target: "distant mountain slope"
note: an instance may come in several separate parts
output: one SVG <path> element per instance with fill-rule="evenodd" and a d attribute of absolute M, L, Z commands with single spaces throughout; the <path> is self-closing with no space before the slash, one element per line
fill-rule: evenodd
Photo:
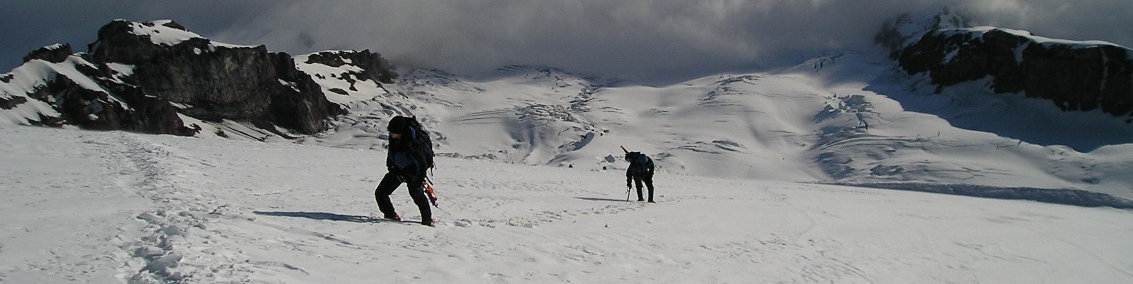
<path fill-rule="evenodd" d="M 945 100 L 952 92 L 937 95 L 921 90 L 919 77 L 908 77 L 882 56 L 846 53 L 810 60 L 792 68 L 768 72 L 714 75 L 667 86 L 649 86 L 578 75 L 548 67 L 512 66 L 480 79 L 471 79 L 433 70 L 409 70 L 385 88 L 396 96 L 367 96 L 349 105 L 349 114 L 339 117 L 329 131 L 304 139 L 304 143 L 357 148 L 381 148 L 384 144 L 384 120 L 394 115 L 417 115 L 440 138 L 438 149 L 443 155 L 539 165 L 567 166 L 595 170 L 624 168 L 620 146 L 647 153 L 657 159 L 661 173 L 799 181 L 862 184 L 920 184 L 1079 189 L 1133 198 L 1133 181 L 1123 173 L 1133 167 L 1133 127 L 1100 113 L 1068 115 L 1051 106 L 1035 104 L 1023 97 L 989 97 L 985 103 L 1014 105 L 995 116 L 1050 116 L 1040 121 L 1004 120 L 998 127 L 1008 128 L 1050 120 L 1071 122 L 1030 130 L 1030 134 L 1053 136 L 1072 132 L 1086 140 L 1125 135 L 1126 139 L 1083 153 L 1060 145 L 1043 146 L 987 132 L 962 129 L 951 125 L 948 117 L 963 115 L 971 106 L 986 105 L 976 97 L 950 108 Z M 939 113 L 925 114 L 906 109 L 929 104 L 942 104 Z M 1109 121 L 1094 126 L 1102 132 L 1082 133 L 1076 124 Z M 990 92 L 986 88 L 957 89 L 958 93 Z"/>
<path fill-rule="evenodd" d="M 988 87 L 998 94 L 1021 93 L 1028 97 L 1050 100 L 1063 111 L 1087 111 L 1098 110 L 1123 119 L 1127 123 L 1133 122 L 1133 50 L 1104 41 L 1075 41 L 1047 38 L 1025 31 L 994 27 L 970 27 L 958 16 L 946 9 L 937 14 L 925 13 L 902 16 L 886 24 L 875 39 L 892 50 L 892 57 L 898 61 L 903 70 L 911 74 L 924 74 L 940 87 L 952 86 L 961 83 L 986 79 Z"/>

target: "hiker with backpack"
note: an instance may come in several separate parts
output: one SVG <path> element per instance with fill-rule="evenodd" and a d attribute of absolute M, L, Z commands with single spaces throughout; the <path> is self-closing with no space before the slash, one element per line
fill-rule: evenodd
<path fill-rule="evenodd" d="M 427 182 L 426 170 L 433 167 L 433 157 L 432 144 L 428 134 L 414 117 L 397 116 L 391 119 L 387 127 L 389 134 L 389 142 L 386 163 L 388 172 L 379 183 L 375 191 L 375 195 L 379 208 L 385 219 L 401 221 L 390 199 L 390 195 L 404 182 L 407 186 L 411 198 L 421 212 L 421 225 L 433 226 L 432 214 L 429 205 L 430 199 L 426 192 Z"/>
<path fill-rule="evenodd" d="M 648 202 L 654 203 L 654 187 L 652 181 L 654 173 L 654 162 L 646 155 L 639 152 L 630 152 L 622 148 L 626 153 L 625 160 L 630 163 L 626 173 L 627 180 L 626 181 L 627 189 L 631 189 L 631 179 L 636 186 L 637 191 L 638 201 L 643 201 L 642 183 L 644 183 L 648 190 Z"/>

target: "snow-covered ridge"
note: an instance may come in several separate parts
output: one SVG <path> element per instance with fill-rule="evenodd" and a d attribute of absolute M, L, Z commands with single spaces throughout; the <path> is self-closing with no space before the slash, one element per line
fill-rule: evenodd
<path fill-rule="evenodd" d="M 140 22 L 128 21 L 119 19 L 118 21 L 123 21 L 128 22 L 132 34 L 146 37 L 154 44 L 171 46 L 176 45 L 188 40 L 196 38 L 208 40 L 207 38 L 193 32 L 187 30 L 173 21 L 168 19 Z M 217 46 L 233 48 L 249 48 L 255 46 L 249 46 L 232 44 L 217 42 L 209 40 L 211 46 Z"/>
<path fill-rule="evenodd" d="M 346 105 L 352 102 L 370 100 L 377 96 L 388 93 L 376 79 L 364 76 L 366 70 L 348 58 L 344 59 L 344 65 L 334 66 L 309 61 L 311 56 L 323 53 L 353 53 L 358 51 L 325 51 L 317 53 L 298 55 L 294 57 L 296 68 L 310 75 L 321 87 L 324 94 L 330 102 Z"/>
<path fill-rule="evenodd" d="M 967 28 L 953 28 L 941 29 L 935 32 L 945 36 L 950 36 L 956 34 L 971 34 L 978 38 L 987 33 L 993 31 L 1000 31 L 1028 39 L 1037 44 L 1043 45 L 1049 48 L 1054 45 L 1070 46 L 1072 48 L 1088 48 L 1102 46 L 1110 46 L 1125 49 L 1128 55 L 1132 49 L 1109 42 L 1096 40 L 1088 40 L 1082 41 L 1059 39 L 1038 36 L 1028 31 L 990 26 L 978 26 Z"/>
<path fill-rule="evenodd" d="M 914 43 L 926 34 L 940 29 L 961 28 L 967 27 L 967 20 L 953 9 L 945 7 L 927 9 L 903 14 L 884 23 L 879 33 L 874 40 L 890 49 L 902 49 Z"/>
<path fill-rule="evenodd" d="M 7 78 L 0 81 L 0 101 L 11 102 L 11 106 L 0 109 L 0 124 L 13 125 L 39 123 L 44 119 L 56 118 L 61 115 L 52 104 L 56 104 L 58 99 L 54 96 L 47 96 L 43 100 L 28 98 L 28 94 L 37 94 L 46 88 L 49 83 L 64 78 L 87 90 L 108 95 L 109 102 L 124 108 L 130 108 L 127 104 L 114 96 L 100 84 L 90 77 L 82 73 L 78 68 L 96 69 L 93 64 L 78 56 L 69 56 L 65 61 L 58 63 L 36 60 L 31 61 L 14 69 L 8 73 L 0 75 L 0 78 Z M 118 69 L 129 70 L 119 65 Z"/>
<path fill-rule="evenodd" d="M 172 24 L 173 20 L 156 20 L 147 22 L 129 22 L 129 26 L 132 34 L 148 37 L 152 43 L 164 45 L 175 45 L 187 40 L 194 38 L 205 38 L 195 33 L 180 28 L 172 27 L 167 25 Z"/>
<path fill-rule="evenodd" d="M 204 136 L 229 136 L 221 129 L 228 128 L 233 132 L 248 132 L 226 126 L 225 118 L 244 122 L 259 121 L 259 127 L 280 137 L 293 137 L 290 132 L 313 133 L 324 129 L 327 117 L 341 113 L 341 107 L 327 101 L 314 77 L 299 70 L 289 54 L 268 52 L 265 46 L 240 46 L 213 42 L 187 30 L 170 20 L 139 22 L 116 20 L 103 26 L 89 53 L 72 53 L 69 45 L 54 45 L 35 50 L 25 58 L 26 63 L 3 77 L 2 106 L 6 123 L 56 126 L 75 125 L 91 129 L 122 130 L 195 136 L 202 131 L 210 131 Z M 367 52 L 354 53 L 363 58 L 384 64 L 380 56 Z M 365 70 L 371 66 L 360 63 L 356 65 Z M 364 88 L 363 92 L 374 93 L 371 82 L 371 88 Z M 370 70 L 374 74 L 385 74 L 383 70 Z M 388 67 L 383 64 L 373 63 L 379 69 Z M 265 136 L 244 135 L 266 140 Z"/>
<path fill-rule="evenodd" d="M 1133 122 L 1133 89 L 1128 88 L 1133 81 L 1133 50 L 1103 41 L 1077 41 L 1053 39 L 1034 35 L 1025 31 L 984 26 L 984 27 L 939 29 L 927 34 L 914 44 L 904 48 L 893 50 L 892 56 L 908 74 L 926 74 L 932 83 L 942 88 L 968 82 L 988 82 L 986 86 L 998 94 L 1022 94 L 1029 97 L 1046 99 L 1067 112 L 1100 110 L 1128 123 Z M 1069 145 L 1078 149 L 1085 149 L 1076 145 Z"/>

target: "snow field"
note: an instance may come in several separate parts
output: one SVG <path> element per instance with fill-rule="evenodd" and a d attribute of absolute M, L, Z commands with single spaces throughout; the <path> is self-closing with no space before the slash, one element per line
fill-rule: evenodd
<path fill-rule="evenodd" d="M 687 176 L 661 173 L 656 178 L 658 204 L 625 202 L 624 173 L 440 158 L 434 174 L 442 207 L 436 208 L 437 228 L 379 220 L 372 192 L 384 171 L 384 151 L 211 139 L 17 127 L 0 128 L 4 200 L 0 205 L 4 217 L 0 234 L 0 282 L 47 283 L 71 281 L 153 283 L 273 282 L 294 283 L 325 282 L 481 282 L 504 283 L 555 282 L 818 282 L 863 283 L 984 282 L 1124 283 L 1133 278 L 1133 222 L 1130 211 L 816 184 Z M 411 221 L 419 217 L 403 186 L 391 196 L 400 214 Z"/>

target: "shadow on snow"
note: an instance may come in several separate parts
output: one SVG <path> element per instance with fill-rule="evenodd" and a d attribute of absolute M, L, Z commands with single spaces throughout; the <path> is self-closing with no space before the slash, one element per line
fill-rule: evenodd
<path fill-rule="evenodd" d="M 254 211 L 255 214 L 269 216 L 294 217 L 318 220 L 341 221 L 361 223 L 368 223 L 381 222 L 385 220 L 369 217 L 370 216 L 347 215 L 323 212 L 283 212 L 261 211 Z"/>
<path fill-rule="evenodd" d="M 620 202 L 627 202 L 627 200 L 621 199 L 600 198 L 584 197 L 575 197 L 578 199 L 592 201 L 601 201 Z"/>
<path fill-rule="evenodd" d="M 1121 209 L 1133 209 L 1133 200 L 1124 199 L 1106 194 L 1074 189 L 1051 189 L 1020 187 L 1000 187 L 976 185 L 948 184 L 898 183 L 831 183 L 831 184 L 872 188 L 902 190 L 986 198 L 1018 200 L 1028 200 L 1046 203 L 1087 207 L 1111 207 Z"/>

